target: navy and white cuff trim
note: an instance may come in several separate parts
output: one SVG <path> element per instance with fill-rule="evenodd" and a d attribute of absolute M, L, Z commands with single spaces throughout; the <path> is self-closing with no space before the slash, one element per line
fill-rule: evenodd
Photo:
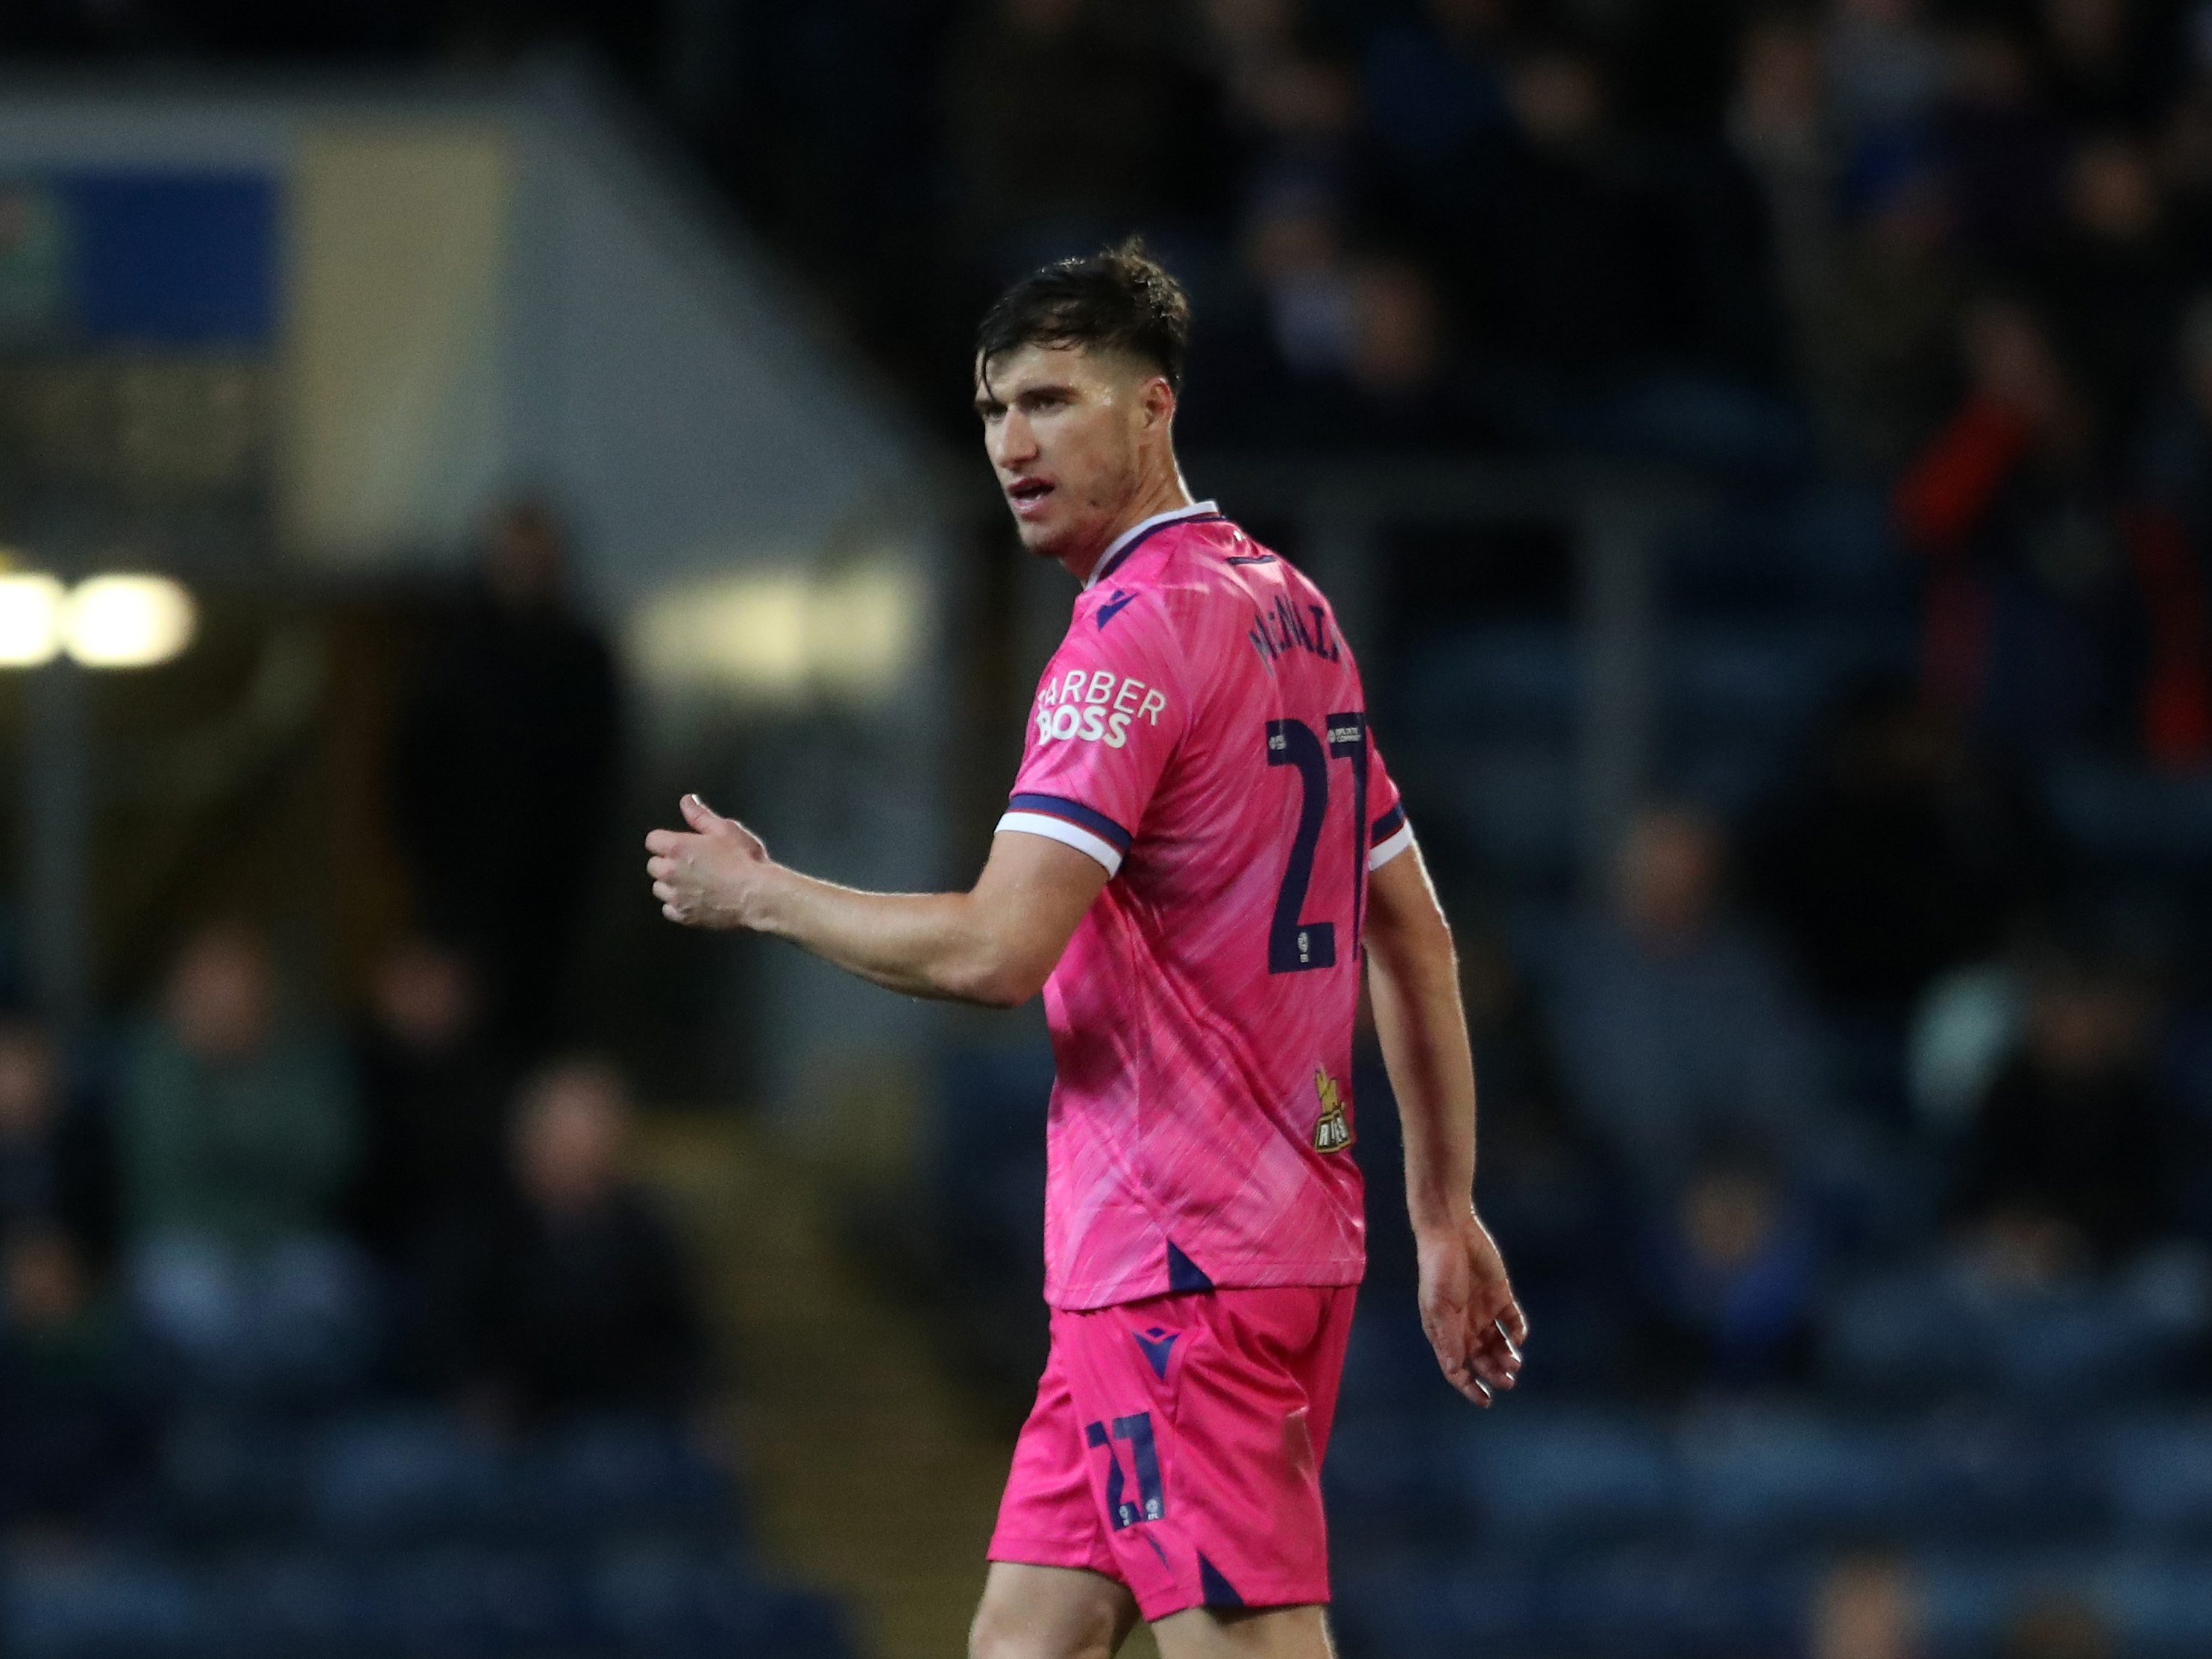
<path fill-rule="evenodd" d="M 1368 868 L 1370 872 L 1381 867 L 1402 853 L 1413 844 L 1413 833 L 1401 803 L 1376 820 L 1370 832 Z"/>
<path fill-rule="evenodd" d="M 1017 831 L 1060 842 L 1087 854 L 1101 864 L 1110 876 L 1117 873 L 1133 837 L 1131 833 L 1110 818 L 1079 803 L 1046 794 L 1018 793 L 1011 798 L 1009 808 L 996 827 L 998 832 Z"/>

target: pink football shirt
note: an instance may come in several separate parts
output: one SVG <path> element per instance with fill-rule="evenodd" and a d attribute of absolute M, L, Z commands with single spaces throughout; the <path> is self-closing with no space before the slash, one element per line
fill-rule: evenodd
<path fill-rule="evenodd" d="M 1097 859 L 1112 877 L 1077 929 L 1044 991 L 1058 1073 L 1048 1123 L 1047 1300 L 1079 1310 L 1187 1289 L 1354 1284 L 1364 1269 L 1364 1217 L 1349 1085 L 1367 873 L 1412 844 L 1400 799 L 1370 738 L 1359 676 L 1326 599 L 1298 571 L 1250 539 L 1208 502 L 1146 520 L 1115 543 L 1077 601 L 1067 635 L 1041 681 L 1011 806 L 998 828 L 1054 838 Z"/>

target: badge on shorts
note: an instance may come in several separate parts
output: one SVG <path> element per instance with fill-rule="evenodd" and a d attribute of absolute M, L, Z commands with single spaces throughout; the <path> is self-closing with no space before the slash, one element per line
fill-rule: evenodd
<path fill-rule="evenodd" d="M 1313 1146 L 1316 1151 L 1326 1153 L 1343 1151 L 1352 1145 L 1353 1137 L 1348 1120 L 1346 1100 L 1338 1084 L 1323 1068 L 1316 1067 L 1315 1082 L 1322 1109 L 1313 1133 Z"/>

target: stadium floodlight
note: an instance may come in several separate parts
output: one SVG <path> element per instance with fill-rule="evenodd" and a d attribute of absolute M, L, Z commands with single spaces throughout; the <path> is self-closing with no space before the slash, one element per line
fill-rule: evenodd
<path fill-rule="evenodd" d="M 847 695 L 863 698 L 885 694 L 894 688 L 912 657 L 917 641 L 922 602 L 913 573 L 895 564 L 885 563 L 857 568 L 816 589 L 808 617 L 810 667 L 817 683 Z"/>
<path fill-rule="evenodd" d="M 0 573 L 0 668 L 33 668 L 52 661 L 63 648 L 67 594 L 61 582 L 46 573 Z"/>
<path fill-rule="evenodd" d="M 197 628 L 197 608 L 186 588 L 169 578 L 143 574 L 108 574 L 83 580 L 69 595 L 62 627 L 63 641 L 72 660 L 87 668 L 120 669 L 153 666 L 172 660 L 189 647 Z"/>
<path fill-rule="evenodd" d="M 632 622 L 633 657 L 647 679 L 684 690 L 716 691 L 740 697 L 787 704 L 817 693 L 864 700 L 891 692 L 911 659 L 917 643 L 922 600 L 915 576 L 895 564 L 878 562 L 822 577 L 787 571 L 725 576 L 672 587 L 647 600 Z"/>

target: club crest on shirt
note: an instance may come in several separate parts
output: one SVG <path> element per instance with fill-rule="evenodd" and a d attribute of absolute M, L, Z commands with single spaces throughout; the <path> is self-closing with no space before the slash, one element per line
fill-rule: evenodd
<path fill-rule="evenodd" d="M 1346 1103 L 1338 1083 L 1322 1067 L 1316 1067 L 1314 1080 L 1322 1109 L 1312 1135 L 1315 1150 L 1326 1153 L 1344 1151 L 1352 1144 L 1353 1136 L 1347 1115 Z"/>

